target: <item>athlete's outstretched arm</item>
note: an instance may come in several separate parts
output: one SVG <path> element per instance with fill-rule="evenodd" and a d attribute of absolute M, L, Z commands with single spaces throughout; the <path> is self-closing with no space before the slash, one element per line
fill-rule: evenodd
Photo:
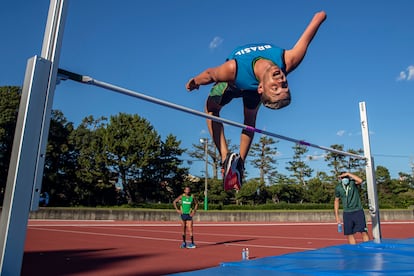
<path fill-rule="evenodd" d="M 230 60 L 217 67 L 207 69 L 195 77 L 189 80 L 190 81 L 186 84 L 186 88 L 189 92 L 195 89 L 198 89 L 200 85 L 205 85 L 216 82 L 230 82 L 234 81 L 235 77 L 236 68 L 236 64 L 234 60 Z"/>
<path fill-rule="evenodd" d="M 323 11 L 316 13 L 311 21 L 293 48 L 289 50 L 286 50 L 285 55 L 286 69 L 288 73 L 292 71 L 300 64 L 304 57 L 306 53 L 307 49 L 321 25 L 325 21 L 326 17 L 326 12 Z"/>

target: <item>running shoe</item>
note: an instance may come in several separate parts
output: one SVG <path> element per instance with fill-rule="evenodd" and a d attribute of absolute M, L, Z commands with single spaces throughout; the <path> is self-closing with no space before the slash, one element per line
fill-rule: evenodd
<path fill-rule="evenodd" d="M 196 247 L 197 246 L 193 243 L 190 244 L 186 247 L 190 249 L 195 249 Z"/>
<path fill-rule="evenodd" d="M 240 190 L 242 185 L 244 170 L 243 160 L 241 158 L 239 154 L 232 154 L 229 159 L 229 163 L 227 173 L 224 179 L 224 190 L 232 190 L 230 189 Z"/>
<path fill-rule="evenodd" d="M 240 190 L 242 186 L 243 182 L 244 170 L 244 163 L 240 155 L 238 153 L 232 161 L 231 168 L 230 170 L 232 174 L 231 178 L 229 177 L 230 181 L 229 179 L 228 185 L 230 189 Z"/>
<path fill-rule="evenodd" d="M 240 190 L 243 184 L 244 170 L 244 162 L 240 156 L 239 154 L 236 159 L 234 161 L 235 165 L 233 166 L 235 167 L 234 170 L 237 176 L 237 185 L 235 188 L 236 190 Z"/>
<path fill-rule="evenodd" d="M 183 242 L 180 247 L 181 248 L 187 248 L 187 244 L 184 242 Z"/>
<path fill-rule="evenodd" d="M 230 153 L 232 154 L 228 154 L 224 162 L 223 163 L 223 180 L 224 190 L 229 190 L 233 189 L 235 183 L 233 182 L 237 181 L 237 175 L 235 174 L 234 167 L 234 160 L 237 158 L 238 154 L 234 153 Z"/>
<path fill-rule="evenodd" d="M 227 174 L 229 169 L 230 169 L 232 155 L 235 153 L 228 152 L 225 159 L 221 164 L 221 169 L 223 181 L 225 178 L 226 174 Z"/>

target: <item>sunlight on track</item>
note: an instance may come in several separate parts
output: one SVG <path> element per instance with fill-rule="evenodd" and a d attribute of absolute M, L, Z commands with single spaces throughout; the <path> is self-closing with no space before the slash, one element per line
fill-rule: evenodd
<path fill-rule="evenodd" d="M 181 241 L 180 239 L 157 238 L 153 237 L 141 236 L 128 235 L 116 234 L 112 234 L 96 232 L 79 231 L 71 230 L 55 229 L 43 227 L 33 227 L 33 226 L 29 229 L 42 231 L 57 232 L 75 234 L 86 235 L 101 236 L 105 236 L 115 238 L 138 239 L 150 240 L 159 241 L 165 241 L 177 243 Z M 224 245 L 229 246 L 246 247 L 244 246 L 255 247 L 268 248 L 281 249 L 304 250 L 314 250 L 317 248 L 303 247 L 280 246 L 262 245 L 254 244 L 250 244 L 236 243 L 238 244 L 227 242 L 223 242 Z M 218 242 L 208 242 L 199 240 L 197 244 L 216 245 Z M 221 235 L 217 234 L 217 236 L 230 236 L 234 237 L 239 235 Z M 263 238 L 267 238 L 265 235 Z M 246 237 L 241 235 L 238 236 Z M 149 232 L 154 232 L 153 230 Z M 176 233 L 175 231 L 171 233 Z"/>

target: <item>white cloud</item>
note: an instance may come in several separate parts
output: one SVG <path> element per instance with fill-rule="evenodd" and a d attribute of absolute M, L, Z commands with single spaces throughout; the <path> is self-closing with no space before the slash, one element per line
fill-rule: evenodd
<path fill-rule="evenodd" d="M 400 72 L 398 78 L 397 76 L 397 81 L 401 81 L 405 80 L 409 81 L 410 80 L 414 80 L 414 65 L 409 65 L 406 70 Z"/>
<path fill-rule="evenodd" d="M 414 66 L 412 65 L 411 65 L 407 68 L 408 74 L 407 80 L 411 80 L 414 79 Z"/>
<path fill-rule="evenodd" d="M 338 135 L 336 136 L 342 136 L 347 132 L 344 130 L 340 130 L 339 131 L 338 130 L 336 134 Z"/>
<path fill-rule="evenodd" d="M 211 42 L 210 41 L 209 47 L 210 49 L 214 49 L 218 47 L 222 44 L 223 40 L 221 37 L 217 36 L 216 37 L 215 36 Z"/>

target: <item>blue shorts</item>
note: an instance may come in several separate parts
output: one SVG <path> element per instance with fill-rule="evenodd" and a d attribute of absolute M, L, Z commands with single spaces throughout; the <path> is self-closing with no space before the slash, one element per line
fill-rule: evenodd
<path fill-rule="evenodd" d="M 351 235 L 360 232 L 367 232 L 368 230 L 366 225 L 365 214 L 363 210 L 358 210 L 356 211 L 348 212 L 344 212 L 343 214 L 344 234 L 345 235 Z"/>
<path fill-rule="evenodd" d="M 189 214 L 181 214 L 181 219 L 184 221 L 192 221 L 192 216 Z"/>

